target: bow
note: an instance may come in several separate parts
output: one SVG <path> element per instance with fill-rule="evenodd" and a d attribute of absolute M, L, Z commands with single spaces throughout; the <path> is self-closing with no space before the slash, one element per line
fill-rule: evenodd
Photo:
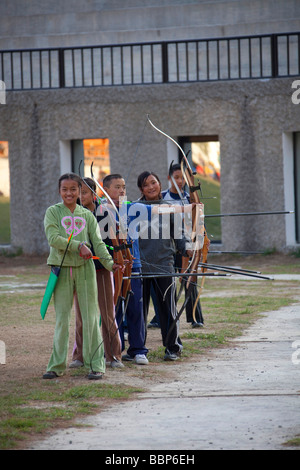
<path fill-rule="evenodd" d="M 193 172 L 187 157 L 184 151 L 180 145 L 171 137 L 162 131 L 153 124 L 150 119 L 148 114 L 148 120 L 152 127 L 157 131 L 169 139 L 177 146 L 181 153 L 183 157 L 182 163 L 182 172 L 187 185 L 189 187 L 191 203 L 201 204 L 200 198 L 196 190 L 201 190 L 201 186 L 199 182 L 195 184 L 194 172 Z M 196 242 L 197 228 L 198 221 L 197 212 L 197 208 L 195 204 L 192 210 L 193 227 L 192 232 L 192 242 Z M 200 256 L 199 249 L 197 251 L 197 255 L 195 256 L 191 265 L 191 272 L 197 272 L 197 268 Z M 183 161 L 187 165 L 185 170 L 183 166 Z M 191 278 L 188 281 L 188 285 L 190 284 Z"/>
<path fill-rule="evenodd" d="M 169 168 L 169 176 L 179 196 L 182 206 L 186 205 L 185 204 L 185 200 L 184 199 L 181 191 L 177 184 L 177 183 L 172 174 L 173 161 L 172 161 Z M 193 256 L 190 261 L 187 257 L 182 257 L 182 261 L 181 270 L 182 276 L 185 274 L 188 272 L 192 262 L 193 262 Z M 178 293 L 176 297 L 176 305 L 182 293 L 184 285 L 183 278 L 184 277 L 181 277 L 181 285 Z M 164 298 L 165 297 L 167 290 L 171 287 L 173 283 L 171 283 L 171 284 L 164 294 Z M 174 284 L 176 281 L 176 279 L 174 279 Z"/>
<path fill-rule="evenodd" d="M 119 265 L 124 266 L 125 262 L 123 256 L 123 251 L 125 248 L 125 242 L 121 242 L 118 234 L 115 229 L 116 225 L 116 217 L 113 216 L 110 210 L 107 211 L 109 219 L 109 235 L 112 241 L 113 248 L 107 244 L 107 247 L 113 250 L 113 259 L 114 263 Z M 113 274 L 114 278 L 114 298 L 115 312 L 114 317 L 109 328 L 109 333 L 111 329 L 115 324 L 117 312 L 121 301 L 123 301 L 121 291 L 123 279 L 123 273 L 121 269 L 116 269 Z M 83 179 L 84 183 L 90 190 L 101 204 L 101 200 L 97 194 L 91 186 L 81 177 L 80 169 L 82 162 L 81 160 L 79 167 L 79 176 Z M 103 194 L 105 193 L 106 197 L 110 202 L 115 211 L 118 213 L 118 210 L 112 200 L 106 192 L 104 188 L 100 187 Z M 94 356 L 103 343 L 103 339 L 93 354 L 91 361 L 91 363 Z M 100 186 L 93 176 L 92 167 L 91 168 L 92 179 L 95 181 L 96 186 Z M 119 331 L 120 325 L 119 325 L 114 335 Z M 93 256 L 92 259 L 100 259 Z M 128 274 L 131 274 L 131 271 L 127 271 Z M 112 346 L 112 338 L 110 343 Z M 131 281 L 126 281 L 127 283 Z M 116 362 L 118 360 L 115 358 Z"/>
<path fill-rule="evenodd" d="M 147 117 L 150 124 L 153 128 L 173 142 L 179 149 L 183 157 L 181 164 L 182 172 L 190 193 L 190 199 L 191 203 L 194 203 L 192 210 L 192 242 L 194 249 L 193 255 L 185 271 L 186 273 L 188 269 L 190 273 L 186 284 L 188 291 L 184 304 L 184 308 L 192 292 L 190 288 L 195 280 L 195 276 L 192 275 L 198 272 L 198 263 L 200 262 L 202 254 L 202 245 L 200 248 L 197 236 L 197 228 L 199 225 L 199 213 L 198 208 L 201 203 L 198 191 L 199 189 L 202 195 L 200 183 L 195 181 L 195 172 L 193 172 L 189 162 L 187 156 L 181 146 L 172 138 L 153 124 L 148 115 Z M 204 234 L 204 241 L 209 247 L 209 242 L 206 232 Z M 175 185 L 176 189 L 181 193 L 177 185 Z M 194 306 L 194 313 L 196 308 L 197 303 Z M 183 167 L 185 162 L 186 168 Z"/>
<path fill-rule="evenodd" d="M 108 211 L 109 223 L 109 236 L 112 241 L 113 249 L 113 259 L 114 263 L 119 265 L 124 266 L 124 260 L 122 252 L 125 244 L 123 239 L 121 244 L 117 231 L 113 229 L 116 225 L 116 218 L 113 217 L 110 211 Z M 114 285 L 115 283 L 114 302 L 116 307 L 120 300 L 119 298 L 122 286 L 123 274 L 122 270 L 118 269 L 114 273 Z M 116 213 L 119 217 L 119 212 L 115 204 L 103 187 L 99 183 L 94 176 L 92 168 L 93 166 L 93 162 L 91 165 L 91 176 L 96 185 L 101 191 L 109 201 L 113 208 Z M 101 203 L 101 200 L 97 194 L 89 184 L 85 180 L 84 183 Z M 83 181 L 80 169 L 81 169 L 82 159 L 79 166 L 79 175 Z"/>
<path fill-rule="evenodd" d="M 203 273 L 200 290 L 197 295 L 193 306 L 192 313 L 192 317 L 195 323 L 197 323 L 196 315 L 196 311 L 199 299 L 204 285 L 205 279 L 205 274 L 206 270 L 202 265 L 201 272 Z M 199 256 L 195 256 L 197 251 L 194 251 L 194 254 L 189 263 L 187 258 L 183 258 L 183 262 L 181 270 L 182 274 L 184 274 L 189 271 L 190 266 L 192 265 Z M 202 257 L 202 260 L 200 256 L 202 263 L 206 263 L 209 244 L 208 239 L 205 232 L 204 241 L 204 245 L 201 251 Z M 191 285 L 191 277 L 189 281 L 189 283 L 185 301 L 181 309 L 181 312 L 185 308 L 187 304 L 190 297 L 192 297 L 192 290 L 197 284 L 193 282 Z M 173 163 L 172 161 L 169 171 L 169 175 L 175 188 L 177 192 L 180 197 L 182 203 L 184 206 L 184 200 L 181 191 L 172 175 L 172 167 Z M 176 301 L 178 301 L 181 295 L 183 289 L 184 283 L 182 277 L 182 282 L 180 288 Z M 193 277 L 197 276 L 197 271 L 193 270 Z M 183 176 L 186 176 L 185 180 L 188 181 L 188 178 L 183 171 Z M 193 233 L 195 233 L 196 227 L 193 227 Z"/>
<path fill-rule="evenodd" d="M 132 268 L 132 264 L 133 258 L 130 251 L 131 244 L 127 243 L 126 236 L 126 232 L 123 226 L 120 214 L 118 209 L 106 190 L 102 187 L 94 176 L 93 171 L 93 162 L 91 165 L 91 176 L 98 188 L 100 189 L 112 206 L 116 214 L 116 218 L 112 221 L 113 217 L 109 212 L 110 222 L 110 236 L 114 249 L 114 262 L 124 267 L 124 273 L 118 268 L 114 273 L 115 289 L 114 300 L 116 311 L 117 312 L 121 301 L 125 301 L 125 306 L 124 315 L 125 313 L 127 304 L 131 291 L 131 284 L 130 279 L 123 280 L 123 276 L 130 277 Z M 113 229 L 114 224 L 117 220 L 118 218 L 119 230 L 115 233 Z"/>
<path fill-rule="evenodd" d="M 111 226 L 110 231 L 110 235 L 114 250 L 113 251 L 113 257 L 114 263 L 119 265 L 124 266 L 124 260 L 122 250 L 122 246 L 118 234 L 114 234 Z M 114 304 L 117 312 L 119 304 L 121 300 L 120 295 L 121 295 L 121 291 L 123 279 L 123 274 L 122 270 L 118 269 L 113 273 L 114 281 L 114 287 L 115 285 L 114 294 Z"/>
<path fill-rule="evenodd" d="M 168 344 L 168 340 L 173 329 L 176 325 L 189 300 L 192 295 L 192 290 L 197 280 L 198 268 L 198 264 L 201 258 L 201 243 L 199 244 L 197 233 L 197 229 L 199 225 L 199 216 L 201 216 L 200 211 L 198 210 L 200 203 L 202 206 L 198 192 L 199 189 L 201 193 L 201 187 L 199 182 L 195 185 L 195 177 L 185 153 L 181 146 L 176 141 L 153 124 L 148 115 L 147 117 L 150 124 L 153 128 L 173 142 L 179 149 L 183 157 L 181 164 L 182 172 L 185 180 L 189 188 L 190 194 L 190 202 L 194 203 L 192 209 L 192 231 L 191 238 L 193 250 L 193 255 L 182 275 L 189 271 L 189 275 L 186 284 L 187 289 L 185 301 L 173 321 L 166 338 L 165 343 Z M 175 186 L 181 199 L 181 193 L 178 187 Z M 184 169 L 183 165 L 184 161 L 186 165 L 186 169 Z M 195 316 L 196 303 L 193 310 Z M 202 273 L 204 278 L 206 274 Z M 206 234 L 205 232 L 204 239 Z"/>
<path fill-rule="evenodd" d="M 126 241 L 123 247 L 123 254 L 124 258 L 127 262 L 125 264 L 125 268 L 123 276 L 122 297 L 124 300 L 124 307 L 125 305 L 124 314 L 125 314 L 130 296 L 134 293 L 131 290 L 131 283 L 130 279 L 132 271 L 133 259 L 133 257 L 130 250 L 130 247 L 132 247 L 132 243 L 128 243 Z"/>
<path fill-rule="evenodd" d="M 205 230 L 204 242 L 203 249 L 202 247 L 201 254 L 201 262 L 203 263 L 201 268 L 201 272 L 204 274 L 207 270 L 208 269 L 204 266 L 207 264 L 207 259 L 209 248 L 209 240 L 207 236 Z M 201 282 L 200 288 L 193 307 L 192 316 L 195 323 L 197 322 L 196 317 L 196 311 L 197 305 L 203 290 L 205 280 L 205 276 L 203 276 Z"/>
<path fill-rule="evenodd" d="M 197 273 L 198 264 L 201 258 L 202 254 L 202 245 L 200 248 L 197 238 L 197 228 L 199 225 L 199 212 L 197 208 L 197 205 L 201 204 L 200 195 L 199 197 L 198 190 L 200 190 L 202 196 L 200 181 L 198 184 L 195 184 L 195 172 L 193 172 L 189 163 L 187 159 L 181 161 L 181 167 L 184 178 L 189 189 L 191 203 L 194 203 L 195 205 L 192 210 L 192 241 L 195 245 L 195 256 L 193 261 L 191 265 L 191 273 Z M 204 235 L 204 243 L 206 242 L 209 246 L 209 242 L 205 230 Z M 189 284 L 192 279 L 192 274 L 186 286 L 189 287 Z M 184 162 L 189 164 L 184 169 Z"/>
<path fill-rule="evenodd" d="M 181 161 L 181 166 L 182 172 L 190 191 L 190 196 L 191 202 L 195 202 L 197 204 L 201 203 L 198 191 L 199 189 L 202 197 L 202 194 L 200 182 L 198 182 L 198 185 L 195 185 L 195 175 L 196 173 L 192 171 L 191 167 L 188 162 L 186 169 L 184 169 L 184 161 L 187 162 L 187 159 Z M 208 238 L 206 230 L 204 228 L 204 240 L 203 245 L 200 249 L 198 248 L 196 253 L 195 260 L 191 267 L 191 272 L 193 273 L 197 272 L 199 262 L 201 261 L 202 265 L 201 269 L 202 273 L 206 272 L 205 264 L 207 263 L 207 257 L 208 255 L 210 242 Z M 196 311 L 197 305 L 204 287 L 205 280 L 205 276 L 202 277 L 201 285 L 194 304 L 192 314 L 194 322 L 196 322 Z M 197 218 L 198 212 L 193 221 L 193 229 L 194 239 L 197 244 L 196 235 L 196 230 L 198 223 Z"/>

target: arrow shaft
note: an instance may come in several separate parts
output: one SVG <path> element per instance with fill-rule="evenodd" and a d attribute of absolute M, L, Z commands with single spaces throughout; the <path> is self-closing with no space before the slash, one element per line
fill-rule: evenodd
<path fill-rule="evenodd" d="M 223 217 L 238 216 L 242 216 L 261 215 L 267 215 L 286 214 L 292 214 L 295 212 L 293 211 L 272 211 L 268 212 L 257 212 L 241 213 L 237 213 L 217 214 L 213 214 L 205 215 L 205 218 L 212 217 Z"/>
<path fill-rule="evenodd" d="M 258 271 L 248 270 L 242 268 L 238 268 L 227 266 L 213 264 L 209 263 L 210 264 L 203 263 L 199 263 L 198 266 L 207 268 L 209 267 L 213 269 L 215 269 L 222 268 L 231 270 L 233 272 L 237 271 L 240 272 L 244 272 L 256 274 L 260 274 L 262 273 Z"/>
<path fill-rule="evenodd" d="M 123 277 L 123 279 L 140 279 L 151 278 L 172 277 L 190 277 L 188 276 L 195 277 L 203 277 L 201 276 L 216 277 L 220 276 L 223 277 L 227 275 L 228 274 L 214 273 L 187 273 L 186 274 L 180 273 L 162 273 L 164 274 L 151 273 L 143 275 L 139 275 L 135 276 L 134 275 L 127 277 Z"/>
<path fill-rule="evenodd" d="M 265 276 L 259 275 L 260 274 L 249 273 L 241 270 L 241 271 L 218 267 L 219 268 L 211 267 L 210 267 L 204 266 L 208 269 L 216 269 L 220 271 L 226 272 L 239 275 L 252 277 L 262 279 L 269 280 L 273 280 L 273 278 Z"/>

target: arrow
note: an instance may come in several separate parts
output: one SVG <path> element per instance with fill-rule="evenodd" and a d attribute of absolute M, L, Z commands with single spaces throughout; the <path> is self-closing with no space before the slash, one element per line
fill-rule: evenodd
<path fill-rule="evenodd" d="M 150 273 L 148 274 L 140 275 L 134 276 L 136 275 L 132 275 L 129 277 L 125 277 L 122 279 L 142 279 L 149 278 L 168 277 L 188 277 L 192 274 L 188 273 L 187 274 L 179 273 L 162 273 L 164 274 L 158 273 L 160 274 L 154 273 Z M 229 274 L 225 274 L 213 272 L 214 273 L 193 273 L 193 277 L 196 276 L 198 277 L 202 276 L 215 277 L 222 276 L 220 277 L 229 276 Z"/>
<path fill-rule="evenodd" d="M 292 214 L 295 212 L 293 211 L 272 211 L 268 212 L 257 212 L 241 213 L 237 213 L 219 214 L 215 214 L 205 215 L 206 219 L 208 217 L 218 217 L 237 216 L 242 216 L 261 215 L 265 215 L 284 214 Z"/>

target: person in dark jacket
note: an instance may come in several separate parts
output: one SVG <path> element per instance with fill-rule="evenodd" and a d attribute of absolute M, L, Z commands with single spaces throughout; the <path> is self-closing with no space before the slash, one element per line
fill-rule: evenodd
<path fill-rule="evenodd" d="M 165 347 L 165 353 L 164 360 L 174 361 L 178 359 L 182 350 L 182 344 L 179 335 L 179 324 L 175 298 L 176 290 L 176 284 L 172 276 L 175 272 L 174 259 L 177 250 L 184 256 L 192 256 L 192 252 L 187 249 L 187 245 L 190 241 L 180 231 L 181 236 L 175 237 L 174 214 L 162 210 L 155 219 L 149 219 L 147 224 L 141 224 L 139 243 L 143 274 L 154 272 L 171 274 L 166 277 L 156 277 L 143 279 L 143 296 L 145 323 L 146 323 L 148 314 L 151 290 L 151 285 L 153 286 L 157 301 L 157 305 L 160 321 L 163 344 Z M 157 175 L 151 172 L 146 171 L 139 175 L 137 183 L 142 195 L 140 202 L 144 201 L 148 204 L 166 205 L 166 201 L 162 200 L 161 189 L 161 184 Z"/>

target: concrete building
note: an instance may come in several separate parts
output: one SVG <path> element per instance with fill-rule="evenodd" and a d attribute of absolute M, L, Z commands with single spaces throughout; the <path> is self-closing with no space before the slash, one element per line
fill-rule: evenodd
<path fill-rule="evenodd" d="M 177 147 L 147 124 L 147 115 L 161 129 L 188 149 L 192 142 L 216 141 L 220 143 L 221 165 L 221 213 L 233 213 L 296 210 L 294 215 L 281 215 L 222 217 L 222 248 L 226 250 L 262 250 L 275 248 L 281 251 L 300 247 L 300 73 L 300 0 L 211 0 L 204 1 L 148 0 L 32 1 L 12 0 L 0 3 L 0 79 L 6 85 L 5 104 L 0 104 L 0 141 L 9 141 L 11 209 L 11 244 L 29 254 L 47 252 L 48 248 L 43 229 L 43 219 L 46 208 L 59 200 L 56 183 L 61 173 L 77 168 L 76 151 L 85 139 L 109 139 L 110 172 L 121 172 L 126 178 L 129 198 L 133 199 L 139 196 L 136 185 L 137 174 L 147 169 L 160 174 L 164 187 L 170 162 L 180 159 Z"/>

